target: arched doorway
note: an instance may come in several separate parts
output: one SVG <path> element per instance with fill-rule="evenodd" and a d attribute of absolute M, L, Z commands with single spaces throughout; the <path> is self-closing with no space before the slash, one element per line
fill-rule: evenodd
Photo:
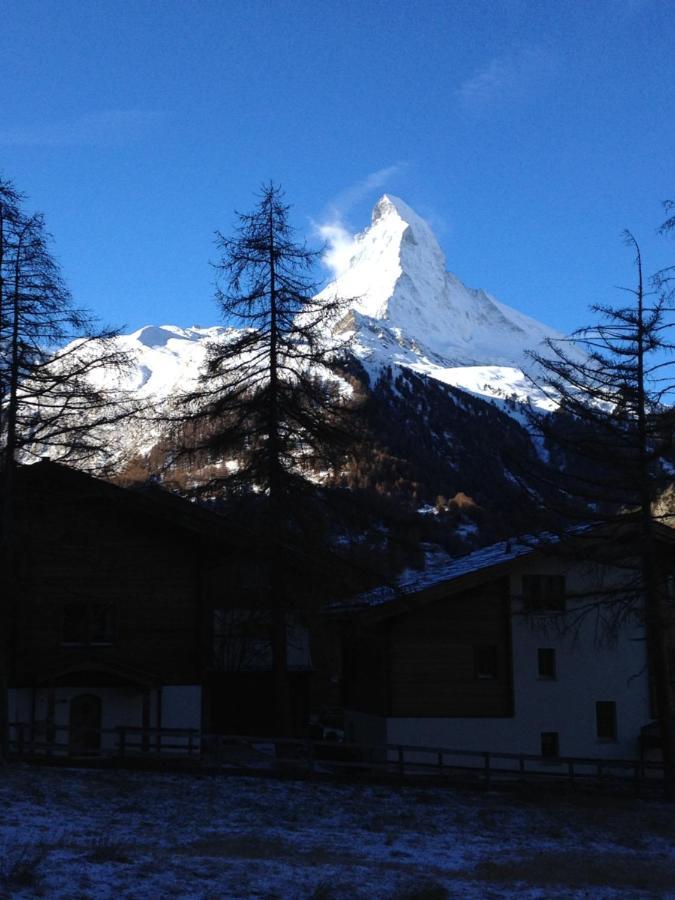
<path fill-rule="evenodd" d="M 75 756 L 96 755 L 100 752 L 101 744 L 101 738 L 102 704 L 99 696 L 91 694 L 81 694 L 73 697 L 70 702 L 69 719 L 69 754 Z"/>

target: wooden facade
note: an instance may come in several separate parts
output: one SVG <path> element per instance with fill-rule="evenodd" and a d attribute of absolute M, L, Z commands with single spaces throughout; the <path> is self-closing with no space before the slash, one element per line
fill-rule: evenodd
<path fill-rule="evenodd" d="M 149 728 L 182 727 L 231 732 L 244 731 L 254 717 L 262 731 L 273 732 L 273 708 L 262 700 L 273 696 L 270 664 L 249 673 L 244 666 L 235 672 L 224 671 L 214 651 L 214 621 L 222 608 L 246 609 L 254 601 L 239 573 L 256 569 L 255 545 L 223 518 L 159 490 L 139 491 L 122 488 L 59 465 L 44 462 L 18 469 L 18 510 L 19 583 L 12 611 L 10 675 L 10 712 L 34 732 L 48 737 L 60 729 L 68 734 L 72 747 L 82 746 L 82 734 L 93 735 L 95 720 L 103 730 L 124 726 Z M 294 672 L 298 724 L 306 720 L 309 670 Z"/>
<path fill-rule="evenodd" d="M 364 621 L 349 629 L 345 639 L 344 677 L 345 705 L 365 712 L 395 716 L 510 716 L 513 708 L 508 581 L 503 578 L 483 584 L 479 590 L 468 590 L 454 594 L 449 591 L 414 609 L 402 608 L 390 615 L 390 609 L 364 616 Z"/>
<path fill-rule="evenodd" d="M 123 489 L 48 462 L 21 469 L 20 587 L 15 626 L 13 680 L 17 687 L 86 665 L 143 671 L 156 682 L 180 684 L 199 683 L 204 668 L 203 643 L 208 624 L 201 584 L 204 570 L 236 551 L 224 528 L 197 510 L 185 510 L 158 493 L 152 496 Z"/>

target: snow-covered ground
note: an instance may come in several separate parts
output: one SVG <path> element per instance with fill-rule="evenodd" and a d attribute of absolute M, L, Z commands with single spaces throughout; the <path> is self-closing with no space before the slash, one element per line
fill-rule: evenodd
<path fill-rule="evenodd" d="M 3 816 L 0 825 L 0 897 L 107 898 L 322 898 L 401 898 L 435 900 L 445 897 L 605 898 L 675 897 L 675 820 L 671 807 L 656 801 L 604 797 L 480 792 L 433 788 L 325 784 L 225 776 L 12 767 L 3 771 L 0 789 Z"/>

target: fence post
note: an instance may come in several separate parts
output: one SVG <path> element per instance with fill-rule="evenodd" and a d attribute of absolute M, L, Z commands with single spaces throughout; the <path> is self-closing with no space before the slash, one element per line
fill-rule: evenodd
<path fill-rule="evenodd" d="M 437 758 L 438 764 L 439 774 L 442 778 L 443 772 L 443 755 L 442 751 L 438 751 Z"/>
<path fill-rule="evenodd" d="M 519 764 L 520 780 L 525 782 L 525 761 L 522 755 L 519 758 Z"/>
<path fill-rule="evenodd" d="M 126 748 L 126 728 L 123 726 L 118 726 L 118 755 L 122 760 L 125 756 Z"/>
<path fill-rule="evenodd" d="M 308 773 L 310 777 L 314 774 L 315 769 L 314 752 L 314 743 L 310 735 L 306 740 L 306 747 L 307 767 Z"/>
<path fill-rule="evenodd" d="M 402 746 L 398 745 L 398 770 L 400 779 L 403 780 L 404 779 L 405 771 L 404 750 Z"/>
<path fill-rule="evenodd" d="M 193 754 L 193 731 L 194 730 L 190 729 L 188 735 L 188 758 L 191 758 Z"/>
<path fill-rule="evenodd" d="M 23 759 L 24 755 L 24 723 L 18 723 L 16 727 L 17 729 L 17 750 L 19 759 Z"/>
<path fill-rule="evenodd" d="M 490 767 L 490 753 L 486 752 L 484 755 L 484 766 L 485 782 L 488 787 L 490 783 L 491 774 Z"/>

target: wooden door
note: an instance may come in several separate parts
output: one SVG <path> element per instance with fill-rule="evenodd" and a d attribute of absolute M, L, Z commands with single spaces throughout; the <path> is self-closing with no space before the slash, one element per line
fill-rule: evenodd
<path fill-rule="evenodd" d="M 74 756 L 95 755 L 100 752 L 101 742 L 102 705 L 100 697 L 90 694 L 81 694 L 72 698 L 70 704 L 69 727 L 69 753 Z"/>

